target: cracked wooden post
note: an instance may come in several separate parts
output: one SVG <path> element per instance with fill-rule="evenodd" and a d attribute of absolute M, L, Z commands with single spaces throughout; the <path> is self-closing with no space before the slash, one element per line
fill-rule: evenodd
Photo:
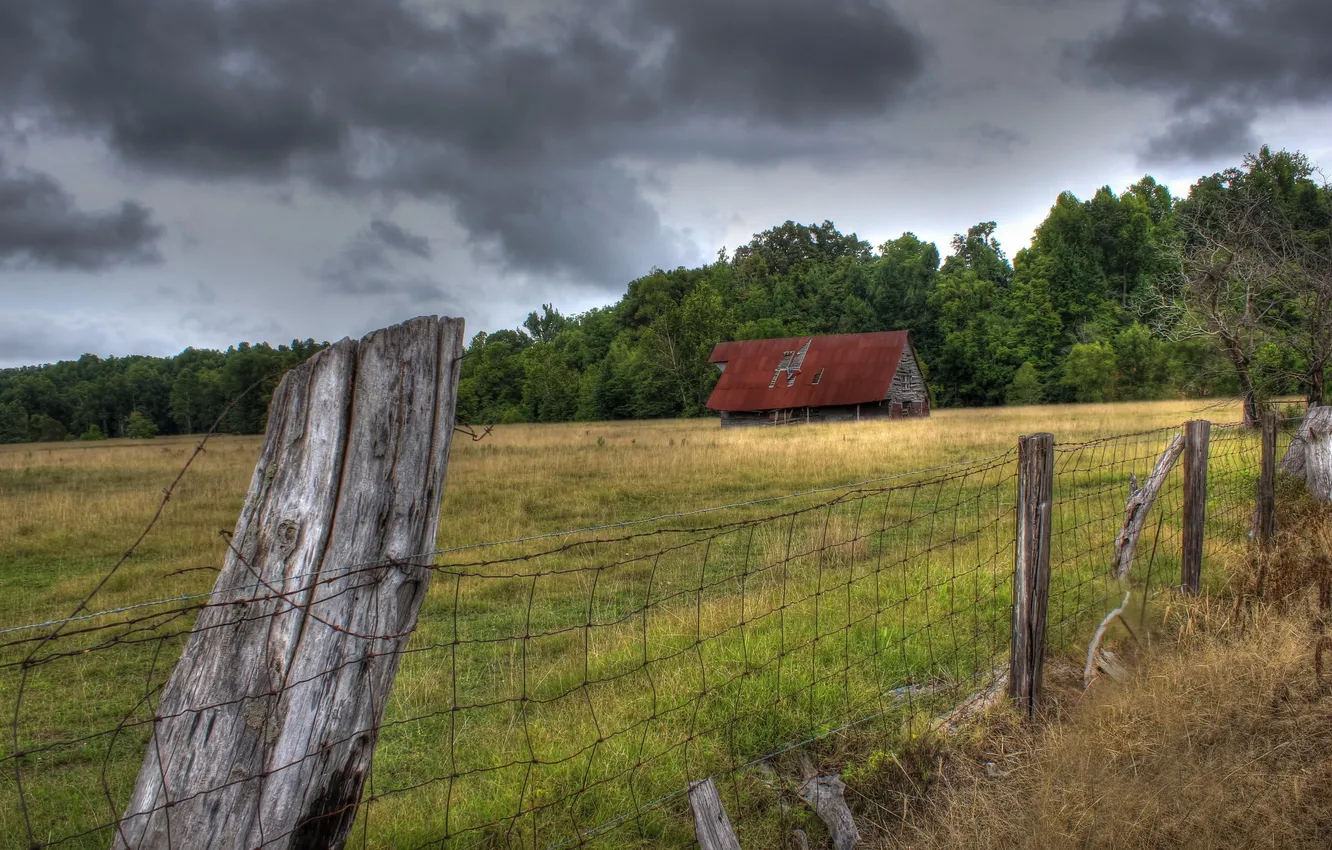
<path fill-rule="evenodd" d="M 112 847 L 127 850 L 286 850 L 341 847 L 354 820 L 399 659 L 425 596 L 436 535 L 454 416 L 464 326 L 462 319 L 421 317 L 355 341 L 346 338 L 287 374 L 272 397 L 265 440 L 222 572 L 161 697 L 143 765 Z"/>
<path fill-rule="evenodd" d="M 1051 433 L 1021 437 L 1019 444 L 1017 521 L 1012 613 L 1010 696 L 1025 715 L 1033 716 L 1041 691 L 1050 574 L 1054 462 L 1054 438 Z"/>
<path fill-rule="evenodd" d="M 1208 454 L 1211 422 L 1204 420 L 1191 420 L 1185 425 L 1183 531 L 1182 539 L 1181 590 L 1186 595 L 1200 594 L 1207 492 Z"/>

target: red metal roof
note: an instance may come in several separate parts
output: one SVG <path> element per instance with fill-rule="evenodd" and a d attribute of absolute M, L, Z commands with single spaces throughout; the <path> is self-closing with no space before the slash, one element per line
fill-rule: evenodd
<path fill-rule="evenodd" d="M 747 411 L 861 404 L 884 400 L 909 337 L 906 331 L 820 336 L 718 343 L 709 358 L 712 363 L 727 363 L 706 406 L 717 411 Z M 784 371 L 770 389 L 774 371 L 781 365 L 785 352 L 797 351 L 807 340 L 811 343 L 793 386 L 787 387 L 788 375 Z M 818 385 L 812 380 L 822 371 Z"/>

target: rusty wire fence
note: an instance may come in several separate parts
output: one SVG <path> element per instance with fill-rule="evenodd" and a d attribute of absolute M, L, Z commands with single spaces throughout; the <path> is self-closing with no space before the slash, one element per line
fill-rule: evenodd
<path fill-rule="evenodd" d="M 744 839 L 763 843 L 787 831 L 792 790 L 768 767 L 802 750 L 825 754 L 855 734 L 894 735 L 1001 686 L 1009 658 L 1015 545 L 1017 450 L 996 457 L 854 485 L 595 529 L 436 551 L 430 591 L 409 642 L 390 659 L 374 651 L 391 635 L 365 634 L 366 656 L 344 662 L 399 664 L 382 723 L 364 731 L 376 745 L 373 768 L 349 804 L 321 816 L 355 820 L 349 844 L 362 847 L 690 846 L 694 839 L 685 792 L 692 781 L 714 776 Z M 0 750 L 0 847 L 136 847 L 149 826 L 226 789 L 204 788 L 133 813 L 124 810 L 153 734 L 163 687 L 192 630 L 236 628 L 249 617 L 299 613 L 296 596 L 317 599 L 372 580 L 381 564 L 345 565 L 337 575 L 295 576 L 283 587 L 258 583 L 221 592 L 153 601 L 61 621 L 0 628 L 0 691 L 12 716 L 12 735 Z M 1084 648 L 1097 622 L 1131 587 L 1146 595 L 1180 583 L 1181 470 L 1168 474 L 1144 531 L 1130 579 L 1115 579 L 1110 560 L 1132 487 L 1143 482 L 1179 428 L 1169 428 L 1056 447 L 1047 649 L 1056 654 Z M 1218 425 L 1210 432 L 1206 553 L 1213 560 L 1244 549 L 1250 537 L 1260 449 L 1256 430 Z M 262 783 L 287 770 L 307 770 L 326 742 L 311 741 L 269 764 L 264 776 L 236 776 L 226 786 Z M 331 669 L 263 696 L 279 700 L 302 688 L 314 688 Z M 184 710 L 202 723 L 231 706 L 199 705 Z M 259 846 L 287 847 L 297 843 L 291 833 L 265 834 Z M 307 628 L 340 628 L 316 618 Z"/>

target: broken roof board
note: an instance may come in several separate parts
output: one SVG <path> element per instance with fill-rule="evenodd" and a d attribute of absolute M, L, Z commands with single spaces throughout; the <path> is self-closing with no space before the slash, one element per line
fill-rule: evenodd
<path fill-rule="evenodd" d="M 717 344 L 710 357 L 710 363 L 727 363 L 707 404 L 708 408 L 720 411 L 751 411 L 861 404 L 882 401 L 886 396 L 909 338 L 906 330 L 874 333 L 814 336 L 794 385 L 788 388 L 785 372 L 770 389 L 774 374 L 787 352 L 797 351 L 811 337 L 725 342 Z M 820 370 L 823 374 L 818 384 L 811 383 Z"/>

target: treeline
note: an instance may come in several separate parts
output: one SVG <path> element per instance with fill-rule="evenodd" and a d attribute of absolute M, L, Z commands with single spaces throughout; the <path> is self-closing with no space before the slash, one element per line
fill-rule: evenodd
<path fill-rule="evenodd" d="M 1189 322 L 1183 265 L 1190 248 L 1208 240 L 1217 197 L 1260 186 L 1281 205 L 1300 209 L 1302 234 L 1327 233 L 1327 189 L 1312 182 L 1314 171 L 1303 155 L 1264 149 L 1237 168 L 1203 178 L 1180 200 L 1149 176 L 1118 194 L 1107 186 L 1085 201 L 1062 193 L 1028 246 L 1010 260 L 994 236 L 995 222 L 983 222 L 954 237 L 947 256 L 910 233 L 876 247 L 826 221 L 819 225 L 781 224 L 703 268 L 656 271 L 629 284 L 627 294 L 614 306 L 565 317 L 546 304 L 519 328 L 475 336 L 462 367 L 459 415 L 477 422 L 589 420 L 699 415 L 718 376 L 707 359 L 716 341 L 907 329 L 924 366 L 935 407 L 1128 400 L 1305 390 L 1321 395 L 1321 374 L 1309 388 L 1310 360 L 1293 338 L 1259 332 L 1263 319 L 1252 312 L 1244 340 L 1228 340 L 1200 316 Z M 1250 388 L 1233 358 L 1235 344 L 1254 381 Z"/>
<path fill-rule="evenodd" d="M 102 358 L 88 353 L 77 360 L 46 365 L 0 370 L 0 443 L 61 440 L 76 436 L 91 439 L 126 436 L 147 437 L 159 434 L 196 433 L 208 430 L 226 410 L 218 429 L 225 433 L 259 433 L 265 428 L 268 403 L 282 373 L 328 345 L 308 340 L 277 346 L 243 343 L 224 351 L 188 349 L 171 358 L 140 356 Z"/>
<path fill-rule="evenodd" d="M 994 236 L 995 222 L 982 222 L 955 236 L 947 254 L 910 233 L 876 247 L 832 225 L 784 222 L 701 268 L 655 271 L 633 282 L 615 305 L 568 317 L 546 303 L 518 328 L 475 335 L 468 347 L 460 375 L 458 419 L 475 424 L 701 416 L 718 374 L 707 358 L 717 341 L 904 329 L 910 331 L 936 407 L 1134 400 L 1187 396 L 1242 396 L 1250 418 L 1263 398 L 1295 391 L 1321 403 L 1332 354 L 1332 194 L 1303 155 L 1264 148 L 1239 166 L 1202 178 L 1180 199 L 1148 176 L 1119 194 L 1105 186 L 1086 201 L 1062 193 L 1028 246 L 1009 259 Z M 307 340 L 286 346 L 240 345 L 223 352 L 190 349 L 172 358 L 85 356 L 76 361 L 0 371 L 0 442 L 202 432 L 248 387 L 259 382 L 222 420 L 223 432 L 260 433 L 277 376 L 327 345 Z"/>

